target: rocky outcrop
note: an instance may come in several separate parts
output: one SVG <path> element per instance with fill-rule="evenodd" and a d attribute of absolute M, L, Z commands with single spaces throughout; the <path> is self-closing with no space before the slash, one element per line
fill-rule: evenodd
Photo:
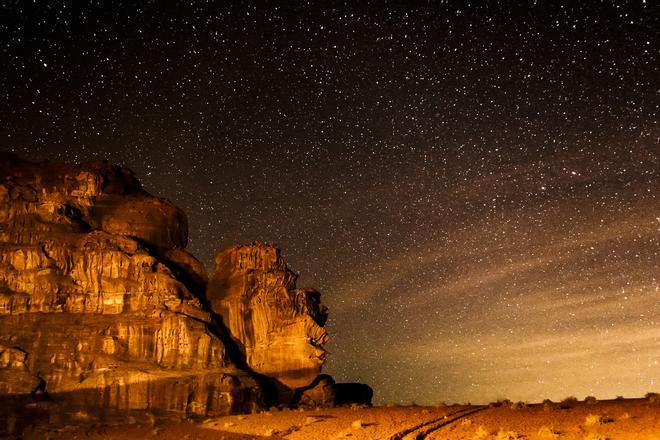
<path fill-rule="evenodd" d="M 215 260 L 215 269 L 209 283 L 206 295 L 212 310 L 220 316 L 243 353 L 250 368 L 256 372 L 273 378 L 290 389 L 306 387 L 318 376 L 325 359 L 326 352 L 322 346 L 328 338 L 323 326 L 327 318 L 327 308 L 320 303 L 320 294 L 312 289 L 296 289 L 297 275 L 287 267 L 278 249 L 271 245 L 256 243 L 248 246 L 232 246 L 218 253 Z"/>
<path fill-rule="evenodd" d="M 145 409 L 175 411 L 185 414 L 219 414 L 249 410 L 260 403 L 260 387 L 249 373 L 237 368 L 216 331 L 211 313 L 201 305 L 205 275 L 202 265 L 183 249 L 187 240 L 186 216 L 168 201 L 150 196 L 127 170 L 101 162 L 75 166 L 53 163 L 35 164 L 4 155 L 0 159 L 0 393 L 15 395 L 41 393 L 66 396 L 67 404 L 119 409 Z"/>
<path fill-rule="evenodd" d="M 341 405 L 351 405 L 355 404 L 366 405 L 371 405 L 373 395 L 373 391 L 371 387 L 365 384 L 357 383 L 336 383 L 330 375 L 320 374 L 311 385 L 298 392 L 299 396 L 296 399 L 299 405 L 307 407 L 321 407 Z"/>
<path fill-rule="evenodd" d="M 371 387 L 365 384 L 349 382 L 350 383 L 336 383 L 333 388 L 334 388 L 333 404 L 336 405 L 358 404 L 365 405 L 371 405 L 373 395 L 373 391 Z"/>
<path fill-rule="evenodd" d="M 307 387 L 301 391 L 300 396 L 297 400 L 301 406 L 308 407 L 319 407 L 331 406 L 336 403 L 336 384 L 333 378 L 329 375 L 321 374 Z"/>
<path fill-rule="evenodd" d="M 14 402 L 49 397 L 74 408 L 110 410 L 146 410 L 205 416 L 247 411 L 270 404 L 333 405 L 340 387 L 328 376 L 319 376 L 327 352 L 322 347 L 328 338 L 323 326 L 328 315 L 317 290 L 296 288 L 296 274 L 287 267 L 277 247 L 258 243 L 228 248 L 218 253 L 210 282 L 202 264 L 186 251 L 187 223 L 184 213 L 167 200 L 148 195 L 130 171 L 104 162 L 71 165 L 47 162 L 36 164 L 0 153 L 0 398 Z"/>

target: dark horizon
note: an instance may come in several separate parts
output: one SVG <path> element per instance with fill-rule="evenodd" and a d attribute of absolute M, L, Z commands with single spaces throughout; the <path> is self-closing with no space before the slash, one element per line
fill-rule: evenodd
<path fill-rule="evenodd" d="M 318 288 L 329 310 L 330 360 L 324 369 L 338 380 L 368 383 L 375 389 L 375 402 L 487 402 L 502 398 L 537 401 L 594 395 L 599 398 L 632 397 L 658 390 L 660 381 L 660 284 L 657 273 L 660 262 L 660 132 L 658 128 L 659 9 L 643 1 L 621 5 L 554 5 L 544 2 L 521 2 L 513 7 L 420 2 L 410 7 L 394 3 L 331 6 L 312 3 L 261 8 L 241 4 L 209 5 L 34 5 L 15 2 L 0 7 L 5 17 L 2 57 L 2 131 L 0 149 L 30 160 L 82 161 L 105 159 L 131 168 L 149 193 L 168 198 L 187 213 L 190 229 L 188 250 L 210 268 L 215 253 L 226 246 L 259 240 L 278 244 L 291 268 L 301 274 L 300 284 Z"/>

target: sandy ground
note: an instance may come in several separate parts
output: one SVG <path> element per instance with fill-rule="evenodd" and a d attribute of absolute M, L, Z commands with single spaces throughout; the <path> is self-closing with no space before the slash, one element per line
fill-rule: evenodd
<path fill-rule="evenodd" d="M 651 403 L 644 399 L 628 399 L 591 403 L 579 402 L 568 408 L 561 409 L 556 405 L 540 404 L 521 407 L 506 405 L 491 407 L 486 406 L 406 407 L 362 407 L 307 410 L 275 410 L 257 414 L 230 416 L 206 420 L 200 423 L 178 422 L 150 424 L 139 421 L 130 425 L 42 430 L 22 438 L 79 439 L 132 439 L 155 438 L 162 440 L 201 440 L 276 439 L 305 440 L 345 438 L 358 439 L 426 439 L 505 440 L 514 439 L 647 440 L 660 440 L 660 403 Z"/>
<path fill-rule="evenodd" d="M 553 405 L 534 405 L 524 408 L 513 408 L 506 406 L 491 408 L 474 414 L 435 432 L 427 436 L 428 439 L 524 439 L 609 440 L 660 440 L 660 403 L 650 403 L 644 399 L 619 401 L 604 401 L 593 404 L 579 402 L 572 408 L 560 409 Z"/>

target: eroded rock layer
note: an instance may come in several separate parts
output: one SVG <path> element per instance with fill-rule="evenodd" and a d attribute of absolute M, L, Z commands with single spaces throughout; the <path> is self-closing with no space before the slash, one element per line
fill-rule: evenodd
<path fill-rule="evenodd" d="M 33 164 L 8 155 L 0 155 L 0 394 L 17 395 L 43 392 L 67 396 L 68 403 L 120 409 L 152 409 L 177 411 L 187 414 L 221 414 L 249 409 L 260 402 L 260 388 L 248 372 L 237 369 L 212 325 L 212 316 L 200 303 L 206 279 L 202 265 L 183 249 L 187 240 L 186 215 L 168 201 L 150 196 L 129 171 L 103 162 L 73 166 L 55 163 Z"/>
<path fill-rule="evenodd" d="M 187 225 L 185 214 L 170 202 L 147 194 L 129 170 L 101 162 L 73 165 L 46 162 L 37 164 L 0 153 L 0 398 L 9 403 L 0 406 L 0 419 L 16 410 L 44 401 L 57 401 L 72 409 L 111 411 L 141 410 L 172 412 L 184 415 L 216 415 L 248 411 L 271 404 L 328 405 L 348 402 L 358 389 L 360 402 L 369 403 L 371 389 L 336 383 L 328 376 L 319 376 L 325 357 L 327 311 L 316 290 L 296 288 L 296 274 L 289 269 L 275 246 L 260 243 L 230 247 L 218 253 L 210 283 L 202 264 L 186 251 Z"/>
<path fill-rule="evenodd" d="M 232 246 L 218 253 L 215 260 L 215 269 L 207 288 L 207 298 L 214 312 L 219 314 L 245 356 L 248 364 L 254 371 L 274 378 L 287 387 L 294 389 L 309 386 L 320 372 L 327 353 L 322 346 L 328 338 L 323 326 L 327 317 L 327 309 L 320 302 L 320 295 L 316 290 L 295 288 L 297 275 L 287 267 L 277 248 L 271 245 L 256 243 L 248 246 Z"/>

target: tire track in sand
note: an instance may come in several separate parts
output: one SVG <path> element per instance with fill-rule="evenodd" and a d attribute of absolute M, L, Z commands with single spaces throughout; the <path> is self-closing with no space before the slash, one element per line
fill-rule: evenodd
<path fill-rule="evenodd" d="M 421 440 L 425 439 L 427 435 L 472 414 L 482 411 L 488 408 L 487 406 L 481 406 L 475 407 L 464 408 L 450 413 L 440 417 L 435 418 L 398 432 L 388 437 L 387 440 L 401 440 L 408 439 Z"/>

